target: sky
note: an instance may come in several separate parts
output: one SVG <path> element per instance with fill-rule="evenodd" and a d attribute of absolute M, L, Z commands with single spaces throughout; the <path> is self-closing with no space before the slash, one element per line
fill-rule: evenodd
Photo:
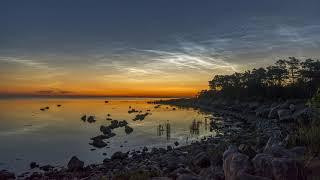
<path fill-rule="evenodd" d="M 38 0 L 19 1 L 15 0 L 0 0 L 0 95 L 82 95 L 115 96 L 193 96 L 200 90 L 208 88 L 208 82 L 215 74 L 230 74 L 234 72 L 241 72 L 248 69 L 270 65 L 278 59 L 293 56 L 301 58 L 318 58 L 320 54 L 320 0 L 240 0 L 209 0 L 125 0 L 110 0 L 106 1 L 96 0 Z"/>

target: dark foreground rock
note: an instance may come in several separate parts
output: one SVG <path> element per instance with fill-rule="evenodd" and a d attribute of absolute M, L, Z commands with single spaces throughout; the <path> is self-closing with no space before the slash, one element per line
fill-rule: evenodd
<path fill-rule="evenodd" d="M 68 164 L 67 166 L 69 171 L 76 171 L 81 170 L 84 166 L 84 162 L 80 160 L 75 156 L 73 156 L 68 163 Z"/>

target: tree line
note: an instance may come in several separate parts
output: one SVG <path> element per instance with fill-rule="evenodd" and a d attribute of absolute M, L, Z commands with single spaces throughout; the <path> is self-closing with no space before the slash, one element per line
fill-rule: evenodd
<path fill-rule="evenodd" d="M 199 98 L 235 98 L 239 99 L 248 98 L 266 98 L 270 99 L 287 98 L 310 98 L 318 90 L 320 83 L 320 61 L 312 59 L 301 60 L 295 57 L 291 57 L 284 59 L 280 59 L 273 65 L 263 68 L 256 68 L 240 73 L 236 72 L 230 75 L 215 75 L 213 79 L 209 83 L 209 90 L 203 90 L 198 95 Z"/>

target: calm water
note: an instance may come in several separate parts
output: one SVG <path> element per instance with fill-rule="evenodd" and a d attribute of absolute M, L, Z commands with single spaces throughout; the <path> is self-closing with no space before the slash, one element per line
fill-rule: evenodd
<path fill-rule="evenodd" d="M 34 161 L 44 165 L 48 164 L 65 166 L 70 158 L 75 155 L 87 163 L 101 163 L 104 158 L 108 157 L 117 151 L 140 150 L 143 146 L 152 147 L 165 147 L 177 141 L 181 144 L 186 144 L 201 138 L 201 137 L 214 134 L 214 132 L 210 132 L 208 115 L 192 109 L 179 109 L 173 110 L 172 107 L 163 105 L 159 108 L 154 108 L 155 105 L 145 103 L 148 101 L 157 99 L 109 98 L 109 103 L 105 104 L 103 99 L 0 99 L 0 169 L 8 169 L 17 172 L 22 172 L 28 170 L 30 161 Z M 90 138 L 100 134 L 100 125 L 109 125 L 111 122 L 106 120 L 107 114 L 111 114 L 110 118 L 118 120 L 126 120 L 134 130 L 131 134 L 127 135 L 124 132 L 124 128 L 120 128 L 113 130 L 117 135 L 105 141 L 110 141 L 109 148 L 102 148 L 91 152 Z M 128 114 L 129 106 L 145 113 L 149 109 L 151 114 L 146 117 L 143 121 L 132 121 L 137 113 Z M 95 116 L 97 121 L 94 123 L 83 122 L 80 118 L 85 114 Z M 46 111 L 40 111 L 40 108 L 48 106 L 51 108 Z M 170 125 L 170 131 L 165 127 L 168 122 Z M 159 132 L 159 125 L 164 127 Z M 61 103 L 61 107 L 56 106 Z M 107 156 L 102 155 L 107 152 Z"/>

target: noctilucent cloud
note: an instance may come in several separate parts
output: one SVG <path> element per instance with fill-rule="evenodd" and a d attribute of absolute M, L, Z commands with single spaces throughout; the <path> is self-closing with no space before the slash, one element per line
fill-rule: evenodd
<path fill-rule="evenodd" d="M 164 0 L 158 1 L 142 0 L 84 1 L 80 0 L 66 1 L 27 0 L 29 1 L 3 0 L 0 5 L 0 94 L 5 95 L 35 95 L 39 94 L 66 95 L 98 95 L 121 96 L 190 96 L 207 87 L 207 82 L 216 74 L 227 74 L 248 69 L 272 64 L 277 59 L 292 56 L 303 58 L 319 58 L 320 50 L 320 0 L 308 0 L 304 1 L 296 0 L 262 0 L 224 1 Z"/>

